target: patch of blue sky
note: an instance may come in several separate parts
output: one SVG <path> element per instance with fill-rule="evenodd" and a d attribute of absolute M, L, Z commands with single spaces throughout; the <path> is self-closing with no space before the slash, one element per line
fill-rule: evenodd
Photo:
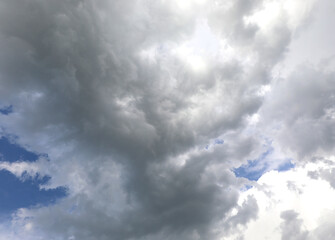
<path fill-rule="evenodd" d="M 62 187 L 47 190 L 45 189 L 40 189 L 40 185 L 46 184 L 50 179 L 50 177 L 40 177 L 19 179 L 13 174 L 5 170 L 0 170 L 0 220 L 8 217 L 11 213 L 19 208 L 23 208 L 38 205 L 43 205 L 43 206 L 51 204 L 67 195 L 66 188 Z M 38 154 L 31 152 L 12 142 L 4 136 L 0 140 L 0 147 L 1 161 L 15 162 L 16 161 L 27 161 L 32 162 L 37 160 L 39 156 Z"/>
<path fill-rule="evenodd" d="M 264 174 L 267 169 L 268 168 L 264 165 L 263 165 L 260 167 L 257 160 L 251 161 L 250 159 L 247 164 L 243 165 L 238 168 L 233 169 L 233 171 L 236 177 L 242 177 L 247 178 L 247 179 L 256 181 Z"/>
<path fill-rule="evenodd" d="M 3 161 L 12 162 L 23 161 L 27 161 L 32 162 L 37 160 L 39 156 L 38 154 L 28 151 L 20 146 L 16 144 L 11 142 L 8 138 L 4 137 L 3 137 L 1 138 L 0 139 L 0 153 L 1 155 L 0 160 Z"/>
<path fill-rule="evenodd" d="M 0 173 L 0 216 L 7 215 L 20 208 L 30 207 L 37 205 L 41 205 L 45 206 L 53 203 L 59 199 L 66 196 L 66 188 L 62 187 L 47 190 L 39 188 L 39 185 L 42 185 L 49 181 L 50 177 L 36 178 L 32 179 L 28 179 L 24 181 L 21 180 L 11 173 L 3 169 Z"/>
<path fill-rule="evenodd" d="M 253 186 L 248 184 L 246 184 L 238 190 L 242 191 L 240 192 L 245 192 L 252 188 L 253 188 Z"/>
<path fill-rule="evenodd" d="M 7 115 L 8 115 L 13 112 L 13 106 L 11 105 L 7 106 L 5 106 L 0 108 L 0 114 Z"/>
<path fill-rule="evenodd" d="M 287 159 L 287 161 L 279 165 L 277 169 L 274 169 L 280 172 L 288 171 L 289 170 L 295 167 L 295 164 L 291 162 L 293 161 L 291 159 Z"/>
<path fill-rule="evenodd" d="M 274 150 L 271 146 L 268 150 L 261 154 L 259 158 L 252 160 L 248 160 L 247 164 L 243 164 L 243 165 L 237 168 L 234 168 L 233 171 L 236 177 L 241 177 L 246 178 L 253 181 L 256 181 L 265 173 L 272 170 L 276 170 L 280 172 L 282 171 L 286 171 L 292 168 L 294 168 L 295 165 L 292 163 L 292 159 L 287 158 L 285 159 L 272 159 L 272 155 L 274 151 Z"/>
<path fill-rule="evenodd" d="M 215 139 L 213 143 L 214 144 L 207 144 L 205 147 L 206 151 L 207 150 L 211 147 L 216 145 L 220 145 L 224 144 L 224 140 L 222 139 Z"/>
<path fill-rule="evenodd" d="M 220 145 L 224 144 L 224 140 L 220 139 L 215 139 L 214 143 L 215 145 L 219 144 Z"/>

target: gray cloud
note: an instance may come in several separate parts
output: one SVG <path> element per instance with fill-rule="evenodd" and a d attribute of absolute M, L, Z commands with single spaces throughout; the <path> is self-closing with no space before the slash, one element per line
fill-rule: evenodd
<path fill-rule="evenodd" d="M 31 223 L 40 236 L 50 239 L 150 239 L 215 239 L 222 235 L 219 228 L 232 229 L 257 217 L 257 202 L 251 197 L 242 206 L 238 206 L 239 190 L 246 182 L 236 178 L 230 170 L 259 153 L 260 144 L 257 138 L 246 133 L 247 117 L 257 112 L 265 99 L 256 93 L 265 84 L 271 83 L 271 69 L 282 57 L 291 38 L 291 30 L 286 22 L 279 19 L 270 33 L 265 33 L 255 24 L 247 25 L 243 19 L 262 7 L 262 1 L 231 1 L 231 6 L 214 8 L 209 2 L 206 6 L 194 4 L 191 11 L 180 9 L 170 2 L 143 1 L 99 1 L 95 3 L 84 1 L 3 0 L 0 4 L 0 45 L 3 50 L 0 55 L 0 101 L 13 104 L 14 113 L 0 117 L 3 134 L 17 134 L 19 143 L 34 151 L 48 153 L 50 160 L 49 164 L 39 164 L 38 172 L 52 176 L 49 187 L 64 185 L 69 187 L 69 196 L 53 206 L 28 209 L 25 221 Z M 188 65 L 188 61 L 178 57 L 178 47 L 189 40 L 198 26 L 199 18 L 206 18 L 214 34 L 226 40 L 235 52 L 224 62 L 219 56 L 209 54 L 204 57 L 209 64 L 203 73 L 195 73 Z M 301 111 L 312 119 L 325 114 L 318 109 L 331 99 L 333 89 L 325 90 L 329 76 L 321 86 L 298 81 L 297 86 L 302 86 L 301 99 L 309 89 L 318 89 L 313 97 L 318 98 L 323 91 L 327 92 L 319 105 Z M 214 150 L 204 151 L 207 143 L 220 136 L 226 141 L 222 146 L 215 146 Z M 326 120 L 321 138 L 331 140 L 331 120 Z M 303 152 L 312 144 L 297 141 L 289 145 Z M 291 104 L 288 123 L 295 122 L 299 114 Z M 278 86 L 295 101 L 296 94 L 287 86 Z M 282 109 L 282 100 L 274 92 L 275 109 Z M 150 62 L 142 53 L 149 50 L 154 52 Z M 319 147 L 331 151 L 332 145 L 326 141 Z M 234 217 L 228 217 L 234 207 L 238 212 Z"/>
<path fill-rule="evenodd" d="M 289 239 L 300 240 L 298 239 L 306 240 L 304 239 L 313 240 L 320 240 L 328 237 L 332 237 L 334 233 L 333 226 L 335 225 L 330 220 L 326 218 L 321 220 L 321 224 L 311 231 L 304 230 L 303 224 L 303 220 L 298 218 L 298 214 L 292 210 L 288 210 L 281 213 L 281 217 L 283 221 L 281 225 L 282 235 L 282 239 L 286 239 L 291 240 Z M 331 212 L 328 217 L 331 217 Z"/>
<path fill-rule="evenodd" d="M 302 240 L 307 239 L 308 233 L 309 232 L 301 230 L 303 224 L 302 220 L 298 219 L 298 214 L 292 210 L 288 210 L 281 213 L 281 218 L 285 221 L 281 224 L 282 234 L 282 239 L 288 240 L 292 239 L 297 240 L 301 239 Z"/>
<path fill-rule="evenodd" d="M 325 72 L 308 67 L 301 67 L 286 79 L 279 80 L 275 86 L 267 103 L 263 108 L 265 117 L 272 122 L 276 122 L 279 126 L 280 132 L 278 135 L 278 139 L 283 147 L 289 149 L 293 152 L 297 153 L 299 159 L 306 157 L 310 159 L 311 157 L 326 153 L 331 153 L 334 149 L 334 118 L 333 114 L 334 108 L 334 72 Z"/>

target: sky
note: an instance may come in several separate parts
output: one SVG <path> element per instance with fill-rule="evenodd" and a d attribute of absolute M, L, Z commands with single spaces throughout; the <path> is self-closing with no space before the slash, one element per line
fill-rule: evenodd
<path fill-rule="evenodd" d="M 335 32 L 332 25 L 335 20 L 335 2 L 330 0 L 110 0 L 0 0 L 0 240 L 176 240 L 321 240 L 335 238 Z"/>

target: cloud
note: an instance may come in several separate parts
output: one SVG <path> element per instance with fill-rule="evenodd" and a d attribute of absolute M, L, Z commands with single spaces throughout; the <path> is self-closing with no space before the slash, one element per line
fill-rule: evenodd
<path fill-rule="evenodd" d="M 288 210 L 283 212 L 282 212 L 280 216 L 285 221 L 281 224 L 282 232 L 282 239 L 306 239 L 309 232 L 305 231 L 301 231 L 302 220 L 298 219 L 298 214 L 292 210 Z"/>
<path fill-rule="evenodd" d="M 272 159 L 287 159 L 294 155 L 294 161 L 308 162 L 315 154 L 330 154 L 333 149 L 333 73 L 307 67 L 303 67 L 283 80 L 274 79 L 273 70 L 284 57 L 297 29 L 309 18 L 313 1 L 309 1 L 301 15 L 294 14 L 304 4 L 300 1 L 277 3 L 270 1 L 209 1 L 189 0 L 182 4 L 177 1 L 67 1 L 47 2 L 39 0 L 5 0 L 0 3 L 0 45 L 3 50 L 0 56 L 0 106 L 13 106 L 13 111 L 7 115 L 0 114 L 1 135 L 17 136 L 17 143 L 39 153 L 47 154 L 47 159 L 41 158 L 35 162 L 1 163 L 1 167 L 21 177 L 24 172 L 32 177 L 37 174 L 50 176 L 51 180 L 45 188 L 68 187 L 68 196 L 52 206 L 21 209 L 14 213 L 10 230 L 6 233 L 10 238 L 43 239 L 214 239 L 227 238 L 243 230 L 247 233 L 257 228 L 266 215 L 261 199 L 264 193 L 279 190 L 292 195 L 292 189 L 304 189 L 294 177 L 298 173 L 302 180 L 308 177 L 295 170 L 290 170 L 286 173 L 267 172 L 256 183 L 235 176 L 232 170 L 261 155 L 267 146 L 262 145 L 266 139 L 272 140 L 275 153 Z M 282 220 L 277 213 L 274 223 L 282 227 L 282 232 L 269 227 L 278 235 L 290 233 L 291 223 L 299 227 L 306 218 L 294 205 L 291 212 L 281 208 Z M 311 184 L 317 182 L 328 191 L 323 180 L 307 179 Z M 269 189 L 263 181 L 267 178 L 274 185 Z M 246 183 L 255 187 L 244 191 Z M 320 172 L 322 176 L 332 182 L 328 175 Z M 305 236 L 303 232 L 296 232 L 297 236 Z M 278 185 L 282 176 L 284 185 Z M 278 124 L 281 131 L 275 131 Z"/>
<path fill-rule="evenodd" d="M 295 72 L 285 79 L 280 80 L 274 85 L 274 89 L 269 95 L 269 99 L 263 107 L 264 118 L 278 126 L 278 133 L 277 138 L 282 147 L 290 150 L 299 159 L 316 155 L 324 156 L 333 152 L 334 140 L 334 113 L 334 90 L 333 85 L 334 72 L 327 72 L 311 67 L 302 66 L 296 69 Z"/>
<path fill-rule="evenodd" d="M 255 238 L 264 239 L 270 238 L 273 239 L 322 239 L 322 236 L 330 236 L 331 232 L 328 227 L 334 223 L 331 217 L 334 211 L 333 202 L 335 195 L 334 190 L 327 180 L 311 178 L 308 173 L 311 171 L 317 171 L 329 165 L 319 161 L 313 163 L 309 163 L 304 166 L 294 168 L 284 172 L 271 171 L 263 175 L 252 188 L 244 192 L 240 201 L 247 198 L 253 197 L 259 207 L 258 218 L 250 222 L 245 226 L 243 231 L 240 231 L 246 240 Z"/>

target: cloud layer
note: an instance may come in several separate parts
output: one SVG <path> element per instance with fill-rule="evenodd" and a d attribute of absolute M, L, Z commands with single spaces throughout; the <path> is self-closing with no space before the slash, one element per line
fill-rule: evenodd
<path fill-rule="evenodd" d="M 288 189 L 280 189 L 277 177 L 268 180 L 273 190 L 268 190 L 262 183 L 282 159 L 292 159 L 308 181 L 334 185 L 333 169 L 326 168 L 333 163 L 335 129 L 334 125 L 335 87 L 333 69 L 304 65 L 289 72 L 282 71 L 281 67 L 293 41 L 304 32 L 315 15 L 313 8 L 314 1 L 209 1 L 201 0 L 173 1 L 84 1 L 3 0 L 0 4 L 0 78 L 0 108 L 12 105 L 12 113 L 0 115 L 1 135 L 9 138 L 33 152 L 48 154 L 33 162 L 1 163 L 0 168 L 8 170 L 17 176 L 50 176 L 51 180 L 41 187 L 46 189 L 66 186 L 69 195 L 51 206 L 37 206 L 16 211 L 11 221 L 3 224 L 0 239 L 116 239 L 244 239 L 255 239 L 252 232 L 264 218 L 264 202 L 261 195 L 270 191 L 298 191 L 299 186 L 289 178 L 300 171 L 296 169 L 281 174 Z M 305 229 L 305 218 L 296 206 L 273 213 L 273 227 L 283 239 L 309 239 L 319 239 L 330 231 L 332 222 L 325 216 L 327 224 L 322 227 L 316 223 Z M 250 160 L 259 158 L 270 146 L 274 148 L 267 173 L 257 181 L 236 177 L 233 170 Z M 318 165 L 309 171 L 306 166 L 312 161 Z M 276 196 L 265 201 L 276 202 Z M 246 186 L 255 186 L 247 191 Z"/>

